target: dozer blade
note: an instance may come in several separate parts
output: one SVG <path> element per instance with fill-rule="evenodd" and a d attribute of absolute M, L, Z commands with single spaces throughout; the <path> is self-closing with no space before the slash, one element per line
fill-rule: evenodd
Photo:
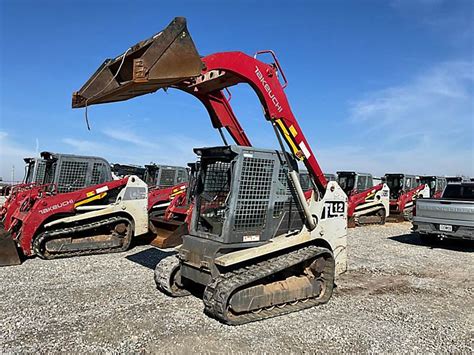
<path fill-rule="evenodd" d="M 182 244 L 182 236 L 188 233 L 188 227 L 187 223 L 183 222 L 169 221 L 165 221 L 158 218 L 152 218 L 150 221 L 150 231 L 155 235 L 154 239 L 149 243 L 152 245 L 163 249 L 168 248 L 175 247 Z"/>
<path fill-rule="evenodd" d="M 203 64 L 193 42 L 186 25 L 186 19 L 182 17 L 177 17 L 161 32 L 146 40 L 140 42 L 131 47 L 123 54 L 113 59 L 107 59 L 83 86 L 78 92 L 73 93 L 72 104 L 73 109 L 96 104 L 127 100 L 134 97 L 154 92 L 161 88 L 165 88 L 184 80 L 200 76 Z"/>
<path fill-rule="evenodd" d="M 0 233 L 0 267 L 3 266 L 17 265 L 22 264 L 17 250 L 16 245 L 9 232 L 1 228 Z"/>

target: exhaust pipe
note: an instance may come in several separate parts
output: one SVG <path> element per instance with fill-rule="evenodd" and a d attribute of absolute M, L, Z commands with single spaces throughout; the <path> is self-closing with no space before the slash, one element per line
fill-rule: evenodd
<path fill-rule="evenodd" d="M 176 17 L 165 29 L 152 37 L 136 44 L 114 59 L 107 59 L 88 80 L 79 91 L 73 93 L 72 102 L 72 108 L 78 108 L 85 107 L 90 105 L 120 101 L 124 101 L 134 97 L 154 92 L 160 89 L 174 85 L 184 80 L 199 76 L 203 67 L 202 62 L 186 26 L 186 19 L 182 17 Z"/>

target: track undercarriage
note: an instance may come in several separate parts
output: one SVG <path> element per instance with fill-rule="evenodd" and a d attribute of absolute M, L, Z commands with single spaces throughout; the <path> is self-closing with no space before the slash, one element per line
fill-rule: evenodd
<path fill-rule="evenodd" d="M 384 225 L 387 219 L 386 216 L 385 211 L 384 209 L 380 209 L 375 213 L 367 215 L 353 216 L 349 218 L 348 222 L 348 226 L 349 228 L 353 228 L 357 226 L 370 225 Z"/>
<path fill-rule="evenodd" d="M 237 325 L 273 317 L 312 307 L 327 302 L 332 294 L 334 282 L 334 259 L 332 254 L 328 249 L 310 245 L 285 254 L 267 258 L 255 263 L 244 265 L 225 272 L 216 277 L 205 287 L 203 298 L 206 313 L 224 323 L 231 325 Z M 162 260 L 158 265 L 155 279 L 160 290 L 172 296 L 185 296 L 190 294 L 185 288 L 188 284 L 186 279 L 181 278 L 179 271 L 179 259 L 175 256 L 171 256 Z"/>
<path fill-rule="evenodd" d="M 128 218 L 120 216 L 116 216 L 98 220 L 92 222 L 76 224 L 68 227 L 48 230 L 39 234 L 33 243 L 33 249 L 36 255 L 44 259 L 54 259 L 64 257 L 80 256 L 124 251 L 128 249 L 133 235 L 133 222 Z"/>

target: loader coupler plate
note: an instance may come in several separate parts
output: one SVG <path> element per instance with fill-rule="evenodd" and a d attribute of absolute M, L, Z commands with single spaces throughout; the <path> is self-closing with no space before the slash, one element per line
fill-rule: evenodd
<path fill-rule="evenodd" d="M 72 103 L 73 108 L 85 107 L 89 105 L 127 100 L 131 98 L 156 91 L 161 88 L 165 88 L 200 75 L 203 64 L 188 31 L 185 18 L 177 17 L 163 31 L 148 39 L 136 44 L 114 59 L 107 59 L 90 78 L 81 89 L 73 94 Z"/>
<path fill-rule="evenodd" d="M 16 245 L 9 232 L 2 229 L 0 231 L 0 266 L 4 266 L 19 265 L 22 263 L 21 262 Z"/>

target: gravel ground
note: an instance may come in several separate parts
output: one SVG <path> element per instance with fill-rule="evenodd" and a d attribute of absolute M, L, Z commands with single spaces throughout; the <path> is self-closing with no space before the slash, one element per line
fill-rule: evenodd
<path fill-rule="evenodd" d="M 473 352 L 474 264 L 472 244 L 447 242 L 431 247 L 423 245 L 415 235 L 410 235 L 410 223 L 354 228 L 349 233 L 349 271 L 339 280 L 337 290 L 329 304 L 285 316 L 237 327 L 225 326 L 204 315 L 202 301 L 192 296 L 178 299 L 168 298 L 156 290 L 153 278 L 153 267 L 166 253 L 149 246 L 138 246 L 126 253 L 48 261 L 30 259 L 20 266 L 0 268 L 0 352 L 103 352 L 216 352 L 363 352 Z"/>

